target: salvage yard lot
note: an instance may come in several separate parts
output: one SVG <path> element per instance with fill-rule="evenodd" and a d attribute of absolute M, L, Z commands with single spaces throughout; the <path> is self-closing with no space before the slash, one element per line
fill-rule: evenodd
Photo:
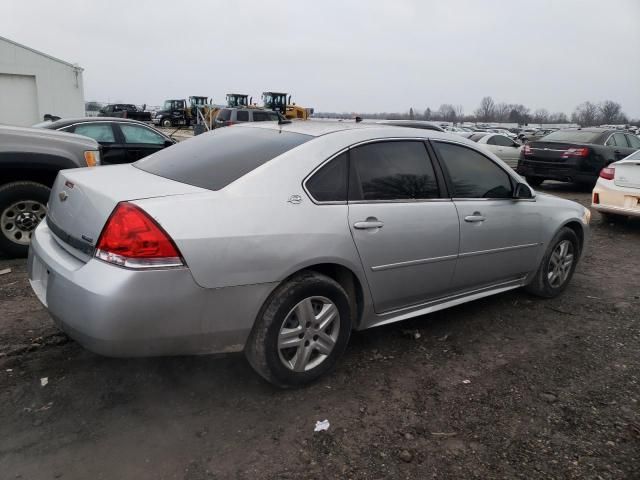
<path fill-rule="evenodd" d="M 2 478 L 138 478 L 168 479 L 247 478 L 640 478 L 640 221 L 608 225 L 594 211 L 590 243 L 565 294 L 545 302 L 517 290 L 413 320 L 354 334 L 345 356 L 334 373 L 305 389 L 279 391 L 258 378 L 241 356 L 111 360 L 88 352 L 59 333 L 28 287 L 25 260 L 0 260 L 0 270 L 10 267 L 13 271 L 0 277 L 0 469 Z M 539 189 L 588 204 L 590 192 L 561 184 L 545 185 Z M 316 421 L 328 419 L 329 431 L 313 433 Z"/>

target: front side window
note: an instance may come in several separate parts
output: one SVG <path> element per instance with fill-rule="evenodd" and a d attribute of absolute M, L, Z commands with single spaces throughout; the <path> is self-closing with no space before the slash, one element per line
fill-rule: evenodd
<path fill-rule="evenodd" d="M 434 142 L 434 146 L 442 163 L 449 175 L 453 191 L 451 197 L 460 198 L 512 198 L 512 185 L 508 174 L 488 158 L 476 151 L 460 145 L 438 142 Z"/>
<path fill-rule="evenodd" d="M 348 155 L 346 152 L 337 156 L 321 168 L 306 182 L 306 186 L 309 192 L 314 199 L 319 202 L 340 201 L 347 201 L 348 173 Z"/>
<path fill-rule="evenodd" d="M 100 123 L 98 124 L 80 124 L 75 127 L 74 133 L 92 138 L 98 142 L 109 143 L 115 142 L 114 134 L 111 125 L 106 123 Z"/>
<path fill-rule="evenodd" d="M 438 198 L 439 192 L 434 170 L 426 150 L 424 143 L 416 141 L 395 141 L 369 144 L 354 148 L 350 151 L 350 161 L 351 167 L 350 178 L 349 200 L 410 200 Z"/>
<path fill-rule="evenodd" d="M 248 122 L 249 120 L 249 112 L 247 111 L 237 111 L 236 114 L 236 120 L 239 122 Z"/>
<path fill-rule="evenodd" d="M 165 138 L 147 128 L 135 125 L 131 125 L 121 124 L 120 127 L 125 139 L 125 142 L 129 144 L 147 144 L 160 145 L 165 142 Z"/>

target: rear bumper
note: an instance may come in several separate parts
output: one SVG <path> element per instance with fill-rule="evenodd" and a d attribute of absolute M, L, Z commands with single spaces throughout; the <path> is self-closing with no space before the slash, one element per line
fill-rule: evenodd
<path fill-rule="evenodd" d="M 552 180 L 583 183 L 594 183 L 598 177 L 597 173 L 582 171 L 578 165 L 574 165 L 562 163 L 533 161 L 520 158 L 516 169 L 517 173 L 525 177 L 537 177 Z"/>
<path fill-rule="evenodd" d="M 612 180 L 599 179 L 593 191 L 598 194 L 599 203 L 592 203 L 592 207 L 597 211 L 628 216 L 640 217 L 640 189 L 616 186 Z"/>
<path fill-rule="evenodd" d="M 124 357 L 216 353 L 242 350 L 260 308 L 275 285 L 263 284 L 215 289 L 206 289 L 198 286 L 187 268 L 140 271 L 124 269 L 93 259 L 84 264 L 60 247 L 46 223 L 42 222 L 35 231 L 30 248 L 28 264 L 29 280 L 37 296 L 46 307 L 57 325 L 86 348 L 102 355 Z"/>

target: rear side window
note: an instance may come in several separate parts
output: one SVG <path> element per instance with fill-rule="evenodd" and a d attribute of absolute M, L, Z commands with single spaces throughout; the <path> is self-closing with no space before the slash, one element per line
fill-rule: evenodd
<path fill-rule="evenodd" d="M 487 142 L 487 144 L 510 147 L 514 146 L 512 141 L 508 138 L 504 136 L 499 134 L 500 135 L 495 135 L 490 138 Z"/>
<path fill-rule="evenodd" d="M 627 139 L 631 147 L 631 148 L 640 149 L 640 140 L 638 137 L 631 135 L 627 135 Z"/>
<path fill-rule="evenodd" d="M 622 147 L 624 148 L 628 148 L 629 146 L 627 142 L 626 137 L 624 134 L 620 133 L 615 133 L 613 136 L 616 146 Z"/>
<path fill-rule="evenodd" d="M 134 166 L 149 173 L 210 190 L 219 190 L 272 159 L 312 139 L 312 136 L 283 131 L 259 128 L 236 127 L 217 129 L 182 142 L 136 162 Z"/>
<path fill-rule="evenodd" d="M 346 152 L 337 156 L 317 171 L 306 183 L 307 190 L 315 200 L 320 202 L 339 201 L 347 201 L 348 173 L 348 155 Z"/>
<path fill-rule="evenodd" d="M 452 197 L 457 198 L 512 198 L 512 186 L 508 174 L 485 156 L 469 148 L 448 143 L 434 142 L 433 144 L 443 165 L 448 173 L 453 188 Z"/>
<path fill-rule="evenodd" d="M 433 167 L 427 153 L 424 143 L 415 141 L 396 141 L 369 144 L 354 148 L 350 152 L 350 162 L 351 166 L 349 200 L 398 200 L 427 199 L 439 197 L 439 191 Z"/>
<path fill-rule="evenodd" d="M 249 120 L 249 115 L 248 111 L 237 111 L 236 114 L 236 120 L 239 122 L 248 122 Z"/>
<path fill-rule="evenodd" d="M 223 109 L 219 111 L 216 118 L 220 120 L 227 121 L 229 121 L 231 117 L 231 110 L 227 109 Z"/>
<path fill-rule="evenodd" d="M 92 138 L 98 142 L 111 143 L 115 142 L 114 134 L 111 125 L 107 123 L 98 123 L 96 124 L 77 124 L 74 130 L 74 133 Z"/>
<path fill-rule="evenodd" d="M 144 144 L 161 145 L 165 143 L 165 138 L 153 131 L 145 127 L 137 125 L 119 124 L 120 128 L 127 144 Z"/>

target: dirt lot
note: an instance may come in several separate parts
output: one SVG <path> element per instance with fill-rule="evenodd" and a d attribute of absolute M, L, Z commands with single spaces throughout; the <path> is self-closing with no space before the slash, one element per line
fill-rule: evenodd
<path fill-rule="evenodd" d="M 0 268 L 11 267 L 13 271 L 0 279 L 0 477 L 30 479 L 138 479 L 423 478 L 640 478 L 640 222 L 607 225 L 594 213 L 591 243 L 569 288 L 562 297 L 542 302 L 518 290 L 410 321 L 355 334 L 346 355 L 336 372 L 317 384 L 299 391 L 278 391 L 259 379 L 241 356 L 118 360 L 95 356 L 57 332 L 27 285 L 24 261 L 0 260 Z M 586 203 L 590 194 L 554 184 L 543 189 Z M 327 418 L 331 425 L 327 432 L 313 433 L 315 422 Z"/>

